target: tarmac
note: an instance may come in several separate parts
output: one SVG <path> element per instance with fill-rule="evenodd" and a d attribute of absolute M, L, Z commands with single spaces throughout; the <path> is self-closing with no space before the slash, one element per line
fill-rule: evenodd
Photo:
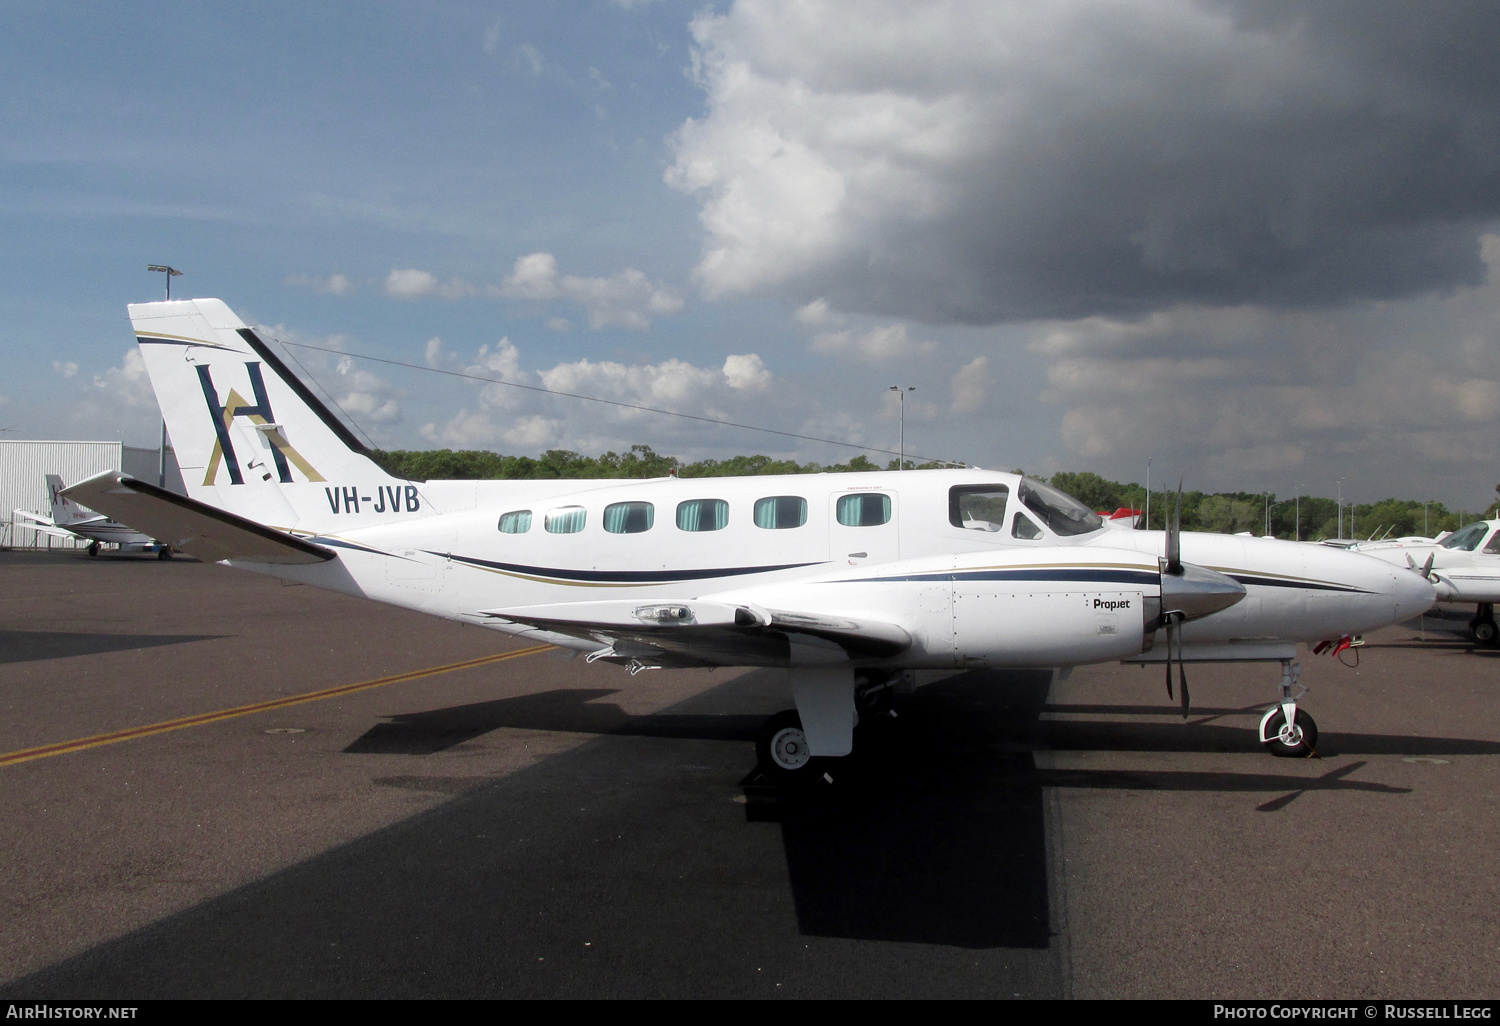
<path fill-rule="evenodd" d="M 966 672 L 898 696 L 895 720 L 865 729 L 857 757 L 809 792 L 780 799 L 755 783 L 753 741 L 761 720 L 792 703 L 777 672 L 727 669 L 626 672 L 476 628 L 190 560 L 0 552 L 0 823 L 0 995 L 7 998 L 384 997 L 1494 998 L 1500 991 L 1500 712 L 1497 649 L 1480 649 L 1429 622 L 1384 629 L 1357 651 L 1358 667 L 1304 654 L 1304 704 L 1322 734 L 1315 759 L 1272 759 L 1253 737 L 1257 720 L 1276 694 L 1276 665 L 1188 666 L 1194 705 L 1185 723 L 1155 667 L 1083 666 L 1061 681 L 1048 671 Z"/>

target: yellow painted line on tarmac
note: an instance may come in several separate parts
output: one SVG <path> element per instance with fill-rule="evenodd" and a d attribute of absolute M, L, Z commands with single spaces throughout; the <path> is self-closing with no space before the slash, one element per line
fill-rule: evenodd
<path fill-rule="evenodd" d="M 0 767 L 116 743 L 156 734 L 217 722 L 228 719 L 323 700 L 377 687 L 486 665 L 536 654 L 552 649 L 553 645 L 541 644 L 514 651 L 496 654 L 288 697 L 229 708 L 133 728 L 16 751 L 0 755 Z"/>

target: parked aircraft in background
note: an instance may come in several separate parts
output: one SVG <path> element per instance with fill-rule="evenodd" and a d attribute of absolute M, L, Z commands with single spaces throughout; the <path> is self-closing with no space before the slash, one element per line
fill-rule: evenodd
<path fill-rule="evenodd" d="M 58 538 L 88 540 L 88 554 L 95 557 L 103 544 L 116 544 L 122 552 L 156 552 L 161 559 L 170 559 L 171 549 L 157 543 L 155 539 L 92 510 L 84 508 L 62 494 L 65 487 L 59 474 L 46 474 L 50 499 L 51 517 L 19 509 L 13 511 L 16 526 Z"/>
<path fill-rule="evenodd" d="M 1437 540 L 1405 538 L 1392 541 L 1360 544 L 1359 551 L 1396 565 L 1414 568 L 1428 576 L 1436 587 L 1438 604 L 1476 605 L 1476 612 L 1469 624 L 1470 635 L 1475 641 L 1488 646 L 1500 644 L 1500 629 L 1495 621 L 1494 606 L 1500 599 L 1500 520 L 1475 521 Z"/>
<path fill-rule="evenodd" d="M 764 666 L 785 668 L 795 708 L 769 718 L 756 747 L 765 772 L 782 781 L 821 776 L 829 759 L 851 753 L 856 719 L 884 711 L 897 680 L 908 671 L 981 667 L 1062 667 L 1113 660 L 1165 662 L 1169 694 L 1175 661 L 1185 713 L 1188 697 L 1183 662 L 1261 660 L 1283 665 L 1279 699 L 1261 722 L 1259 738 L 1277 755 L 1311 754 L 1317 726 L 1296 704 L 1296 644 L 1351 636 L 1408 618 L 1431 606 L 1434 588 L 1420 575 L 1366 556 L 1285 541 L 1164 532 L 1108 530 L 1098 515 L 1045 483 L 1014 474 L 971 469 L 678 480 L 408 481 L 388 475 L 262 340 L 217 299 L 132 305 L 131 319 L 187 484 L 188 498 L 112 471 L 72 486 L 67 493 L 151 532 L 189 554 L 563 646 L 631 670 L 689 666 Z"/>

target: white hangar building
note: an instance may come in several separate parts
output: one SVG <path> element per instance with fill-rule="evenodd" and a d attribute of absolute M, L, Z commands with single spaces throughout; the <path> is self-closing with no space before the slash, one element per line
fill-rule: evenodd
<path fill-rule="evenodd" d="M 0 439 L 0 545 L 21 548 L 85 548 L 88 542 L 50 538 L 14 524 L 13 510 L 19 509 L 50 515 L 51 509 L 45 474 L 58 474 L 68 486 L 105 470 L 118 470 L 154 484 L 159 483 L 178 493 L 185 493 L 180 472 L 170 446 L 166 451 L 166 481 L 161 481 L 159 449 L 127 446 L 121 441 L 41 441 Z"/>

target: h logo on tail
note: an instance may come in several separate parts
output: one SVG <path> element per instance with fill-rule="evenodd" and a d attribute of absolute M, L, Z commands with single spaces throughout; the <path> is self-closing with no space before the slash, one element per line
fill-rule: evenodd
<path fill-rule="evenodd" d="M 233 486 L 244 483 L 230 431 L 231 424 L 236 417 L 244 417 L 259 425 L 274 425 L 275 421 L 266 391 L 259 362 L 246 362 L 246 368 L 255 402 L 251 405 L 232 388 L 221 406 L 207 365 L 197 364 L 196 369 L 216 434 L 216 441 L 208 462 L 203 485 L 214 486 L 221 460 L 225 463 Z M 264 431 L 280 483 L 292 482 L 290 466 L 294 466 L 311 482 L 326 481 L 286 440 L 277 430 Z"/>

